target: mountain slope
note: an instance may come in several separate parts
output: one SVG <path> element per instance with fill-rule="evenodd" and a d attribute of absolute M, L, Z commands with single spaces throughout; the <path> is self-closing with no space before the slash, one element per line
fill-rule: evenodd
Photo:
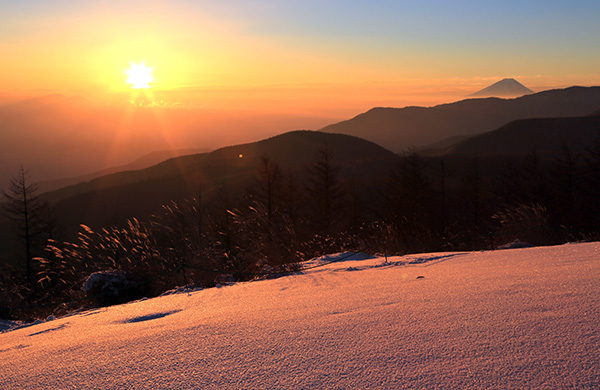
<path fill-rule="evenodd" d="M 388 167 L 397 159 L 393 153 L 371 142 L 347 135 L 323 133 L 311 131 L 293 131 L 258 142 L 221 148 L 210 153 L 191 155 L 174 158 L 143 170 L 119 172 L 45 194 L 45 198 L 53 204 L 57 215 L 61 216 L 63 224 L 70 230 L 82 223 L 96 226 L 121 221 L 125 218 L 145 216 L 157 210 L 160 206 L 174 200 L 195 196 L 201 186 L 204 199 L 208 200 L 220 190 L 225 190 L 233 194 L 243 193 L 255 177 L 260 158 L 265 155 L 279 164 L 283 171 L 291 170 L 303 176 L 308 165 L 315 160 L 318 151 L 326 144 L 333 152 L 335 163 L 341 166 L 340 176 L 355 180 L 373 180 L 376 176 L 385 174 Z"/>
<path fill-rule="evenodd" d="M 435 253 L 360 260 L 353 258 L 281 278 L 194 291 L 189 290 L 152 299 L 84 312 L 0 334 L 0 383 L 7 389 L 107 388 L 296 389 L 380 389 L 425 388 L 463 389 L 570 388 L 591 389 L 600 387 L 600 330 L 599 243 L 583 243 L 558 246 L 497 251 Z M 314 260 L 313 264 L 342 259 L 338 255 Z"/>
<path fill-rule="evenodd" d="M 392 108 L 375 108 L 352 119 L 325 127 L 321 131 L 349 134 L 370 140 L 397 153 L 411 146 L 424 146 L 438 142 L 452 136 L 472 135 L 494 130 L 514 120 L 530 118 L 559 117 L 570 117 L 587 115 L 600 107 L 600 87 L 572 87 L 566 89 L 546 91 L 513 99 L 488 98 L 484 99 L 469 99 L 428 108 L 420 107 Z"/>
<path fill-rule="evenodd" d="M 505 78 L 479 91 L 469 95 L 469 97 L 494 97 L 513 98 L 518 97 L 529 94 L 533 94 L 534 92 L 520 83 L 516 80 L 512 78 Z"/>
<path fill-rule="evenodd" d="M 211 150 L 234 143 L 249 142 L 298 128 L 318 128 L 334 121 L 330 118 L 288 114 L 266 109 L 264 112 L 239 109 L 209 109 L 166 105 L 161 107 L 140 107 L 128 103 L 126 98 L 119 104 L 101 104 L 78 98 L 68 98 L 57 94 L 22 101 L 0 104 L 0 188 L 4 188 L 22 165 L 28 170 L 34 182 L 81 176 L 107 168 L 126 164 L 153 151 L 168 149 L 176 150 L 198 148 Z"/>
<path fill-rule="evenodd" d="M 97 178 L 121 171 L 136 170 L 143 169 L 171 158 L 185 155 L 209 152 L 204 149 L 187 149 L 185 150 L 174 150 L 156 151 L 145 155 L 128 164 L 120 166 L 109 168 L 96 172 L 80 176 L 46 181 L 38 182 L 38 188 L 40 193 L 49 192 L 80 183 L 90 181 Z"/>
<path fill-rule="evenodd" d="M 446 156 L 455 157 L 467 157 L 472 156 L 514 158 L 524 157 L 535 150 L 540 158 L 553 159 L 561 153 L 564 146 L 568 147 L 572 153 L 583 153 L 596 142 L 600 140 L 600 116 L 586 116 L 571 118 L 552 118 L 530 119 L 514 121 L 496 130 L 475 136 L 458 143 L 447 152 Z"/>

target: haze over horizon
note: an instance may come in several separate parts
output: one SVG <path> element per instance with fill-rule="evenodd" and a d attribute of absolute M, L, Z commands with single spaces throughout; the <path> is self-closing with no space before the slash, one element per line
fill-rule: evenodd
<path fill-rule="evenodd" d="M 512 77 L 535 92 L 575 85 L 587 86 L 600 85 L 600 45 L 595 38 L 600 35 L 596 16 L 600 14 L 600 4 L 592 1 L 563 2 L 505 2 L 493 5 L 470 1 L 446 2 L 370 2 L 354 0 L 340 4 L 332 1 L 284 2 L 230 0 L 219 2 L 166 1 L 86 2 L 29 0 L 0 3 L 0 50 L 6 54 L 0 64 L 0 114 L 6 151 L 0 155 L 0 177 L 11 177 L 20 165 L 30 168 L 35 181 L 80 175 L 132 162 L 143 155 L 158 150 L 207 149 L 247 142 L 298 129 L 320 129 L 377 107 L 433 106 L 457 101 L 500 80 Z M 15 111 L 5 103 L 55 94 L 68 97 L 45 100 L 42 108 L 31 111 Z M 10 146 L 17 133 L 21 150 Z M 55 161 L 48 165 L 48 152 Z"/>
<path fill-rule="evenodd" d="M 0 101 L 56 93 L 87 98 L 101 103 L 126 104 L 132 99 L 164 106 L 250 111 L 281 115 L 300 115 L 312 117 L 346 118 L 376 106 L 434 105 L 454 101 L 506 77 L 513 77 L 534 91 L 577 85 L 600 85 L 599 25 L 600 4 L 593 1 L 562 2 L 508 1 L 493 5 L 470 1 L 446 2 L 381 2 L 351 1 L 341 4 L 331 1 L 276 2 L 258 1 L 251 4 L 237 0 L 220 2 L 146 1 L 75 3 L 68 1 L 27 0 L 0 4 L 0 49 L 7 54 L 0 65 Z M 147 90 L 132 90 L 124 73 L 131 63 L 144 61 L 153 70 L 153 81 Z"/>

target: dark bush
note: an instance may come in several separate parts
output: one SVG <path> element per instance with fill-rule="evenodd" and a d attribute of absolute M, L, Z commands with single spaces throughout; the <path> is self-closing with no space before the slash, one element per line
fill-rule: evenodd
<path fill-rule="evenodd" d="M 127 302 L 143 298 L 149 296 L 149 291 L 148 284 L 139 278 L 131 274 L 121 271 L 108 270 L 108 271 L 93 272 L 87 279 L 83 287 L 86 296 L 92 299 L 100 306 L 108 306 Z"/>

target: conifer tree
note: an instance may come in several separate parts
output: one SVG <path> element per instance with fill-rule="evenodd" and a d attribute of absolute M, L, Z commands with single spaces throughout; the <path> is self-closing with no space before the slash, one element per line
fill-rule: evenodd
<path fill-rule="evenodd" d="M 561 152 L 556 158 L 554 162 L 553 171 L 554 186 L 553 190 L 554 198 L 554 215 L 558 224 L 572 227 L 576 220 L 577 211 L 576 206 L 581 176 L 581 171 L 579 165 L 579 161 L 580 155 L 572 152 L 567 144 L 564 141 L 561 145 Z"/>
<path fill-rule="evenodd" d="M 254 194 L 255 201 L 263 206 L 266 212 L 266 217 L 269 224 L 273 222 L 274 215 L 279 206 L 283 176 L 280 167 L 276 162 L 272 162 L 267 155 L 263 155 L 260 160 L 260 161 L 257 173 L 257 188 Z"/>
<path fill-rule="evenodd" d="M 22 166 L 16 176 L 11 179 L 7 190 L 2 190 L 2 194 L 5 200 L 4 209 L 5 214 L 13 224 L 15 233 L 24 246 L 25 257 L 26 279 L 30 285 L 32 281 L 32 260 L 36 253 L 36 249 L 43 249 L 43 242 L 40 242 L 43 231 L 43 217 L 46 207 L 45 203 L 40 200 L 37 193 L 38 189 L 36 184 L 31 182 L 26 170 Z"/>
<path fill-rule="evenodd" d="M 340 167 L 334 163 L 334 155 L 333 150 L 326 145 L 318 151 L 316 160 L 308 167 L 308 180 L 307 191 L 309 199 L 309 203 L 313 212 L 313 218 L 317 232 L 326 237 L 332 234 L 333 227 L 341 220 L 341 205 L 343 196 L 343 192 L 339 176 Z"/>

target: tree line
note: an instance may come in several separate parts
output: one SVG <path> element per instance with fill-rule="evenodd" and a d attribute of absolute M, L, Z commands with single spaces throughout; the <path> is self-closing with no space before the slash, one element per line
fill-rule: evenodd
<path fill-rule="evenodd" d="M 254 183 L 241 194 L 222 186 L 210 200 L 203 199 L 204 190 L 200 181 L 196 193 L 182 201 L 165 204 L 150 217 L 143 219 L 132 218 L 121 225 L 93 228 L 83 225 L 75 240 L 65 240 L 48 204 L 41 201 L 35 185 L 30 183 L 25 170 L 21 169 L 4 192 L 4 213 L 12 223 L 14 236 L 22 243 L 21 266 L 4 266 L 0 271 L 0 315 L 24 316 L 7 308 L 35 306 L 25 315 L 40 315 L 121 302 L 146 296 L 154 296 L 180 285 L 213 286 L 219 283 L 275 277 L 299 270 L 300 262 L 322 254 L 351 250 L 388 255 L 435 251 L 492 249 L 516 239 L 536 245 L 546 245 L 584 239 L 595 239 L 600 228 L 600 143 L 596 143 L 586 154 L 575 154 L 564 144 L 561 153 L 549 160 L 541 158 L 535 150 L 521 160 L 506 162 L 492 170 L 488 160 L 476 157 L 454 161 L 440 157 L 423 157 L 413 148 L 399 155 L 396 163 L 374 183 L 367 184 L 343 179 L 343 166 L 338 165 L 332 149 L 326 145 L 320 149 L 313 162 L 301 172 L 283 169 L 266 155 L 262 156 L 256 168 Z M 44 306 L 56 302 L 64 302 L 59 305 Z"/>

